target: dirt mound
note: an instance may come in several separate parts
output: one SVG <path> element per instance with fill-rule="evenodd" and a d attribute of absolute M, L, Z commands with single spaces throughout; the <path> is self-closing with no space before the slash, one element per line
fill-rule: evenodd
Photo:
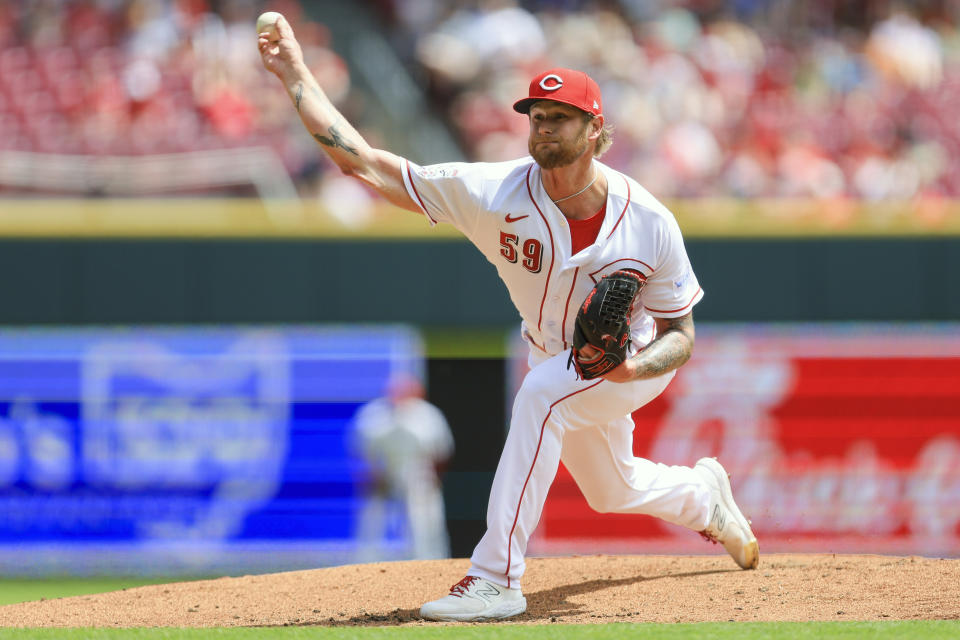
<path fill-rule="evenodd" d="M 662 622 L 820 620 L 960 619 L 960 560 L 856 555 L 782 555 L 763 555 L 758 571 L 740 571 L 728 557 L 604 556 L 529 559 L 524 585 L 529 611 L 506 623 L 532 624 L 551 623 Z M 113 627 L 154 626 L 214 627 L 296 625 L 349 625 L 370 626 L 439 624 L 420 620 L 417 613 L 420 603 L 440 596 L 464 574 L 470 563 L 460 560 L 381 563 L 140 587 L 116 592 L 0 606 L 0 626 L 50 627 L 73 626 Z"/>

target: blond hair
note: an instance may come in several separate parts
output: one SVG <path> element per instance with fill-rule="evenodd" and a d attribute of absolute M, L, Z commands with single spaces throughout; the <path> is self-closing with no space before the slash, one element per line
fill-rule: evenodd
<path fill-rule="evenodd" d="M 613 142 L 613 125 L 604 125 L 597 140 L 596 146 L 594 152 L 594 157 L 599 158 L 609 149 Z"/>
<path fill-rule="evenodd" d="M 609 149 L 613 142 L 613 126 L 604 124 L 600 132 L 593 154 L 595 158 L 599 158 Z M 597 117 L 588 112 L 584 112 L 584 121 L 589 122 Z"/>

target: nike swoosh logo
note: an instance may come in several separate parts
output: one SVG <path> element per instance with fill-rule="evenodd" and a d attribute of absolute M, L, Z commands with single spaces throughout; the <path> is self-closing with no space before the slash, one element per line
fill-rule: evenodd
<path fill-rule="evenodd" d="M 512 216 L 512 215 L 508 213 L 505 217 L 505 222 L 508 223 L 512 223 L 523 219 L 530 216 L 529 215 L 529 214 L 521 216 L 513 217 Z"/>

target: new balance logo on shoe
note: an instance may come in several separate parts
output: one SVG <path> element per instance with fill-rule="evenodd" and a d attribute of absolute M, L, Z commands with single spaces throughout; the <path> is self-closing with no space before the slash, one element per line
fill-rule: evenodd
<path fill-rule="evenodd" d="M 495 597 L 500 595 L 500 591 L 491 583 L 487 582 L 481 587 L 475 590 L 472 594 L 488 601 Z"/>
<path fill-rule="evenodd" d="M 717 531 L 722 533 L 726 522 L 726 516 L 721 509 L 720 505 L 718 503 L 714 508 L 712 519 L 716 524 Z"/>

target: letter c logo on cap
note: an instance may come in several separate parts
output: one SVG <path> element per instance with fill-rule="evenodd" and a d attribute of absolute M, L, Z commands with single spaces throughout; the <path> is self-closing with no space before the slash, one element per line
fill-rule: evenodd
<path fill-rule="evenodd" d="M 546 76 L 539 82 L 539 86 L 546 91 L 554 91 L 560 89 L 563 85 L 563 80 L 557 74 L 550 74 Z"/>

